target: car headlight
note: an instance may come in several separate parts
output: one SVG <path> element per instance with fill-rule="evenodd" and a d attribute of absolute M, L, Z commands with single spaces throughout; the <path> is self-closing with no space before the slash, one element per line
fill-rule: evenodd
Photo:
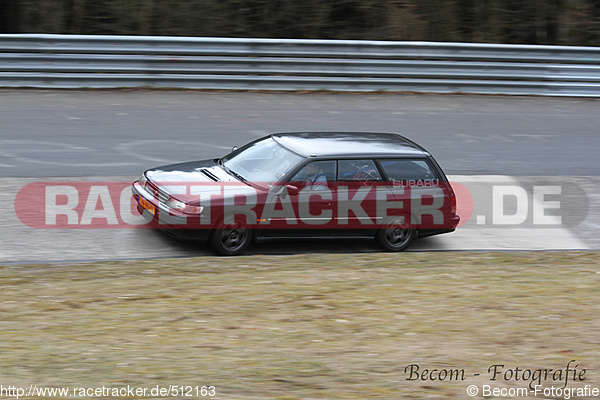
<path fill-rule="evenodd" d="M 204 207 L 202 206 L 196 206 L 190 205 L 175 199 L 170 199 L 165 203 L 168 207 L 179 212 L 187 214 L 200 214 Z"/>

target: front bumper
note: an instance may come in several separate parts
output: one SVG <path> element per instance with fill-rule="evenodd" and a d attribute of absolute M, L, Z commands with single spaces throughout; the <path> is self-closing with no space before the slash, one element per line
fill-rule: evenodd
<path fill-rule="evenodd" d="M 132 185 L 132 194 L 137 204 L 137 210 L 144 219 L 149 222 L 151 227 L 162 231 L 170 236 L 175 237 L 179 239 L 206 242 L 212 229 L 195 229 L 190 225 L 188 217 L 182 214 L 177 214 L 162 203 L 158 201 L 154 195 L 139 183 L 139 181 L 135 181 Z M 143 207 L 140 203 L 140 197 L 153 206 L 155 211 L 154 213 Z"/>

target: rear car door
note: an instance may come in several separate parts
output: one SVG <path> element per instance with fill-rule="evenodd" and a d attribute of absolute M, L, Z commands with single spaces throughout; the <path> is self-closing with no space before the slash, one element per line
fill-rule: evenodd
<path fill-rule="evenodd" d="M 389 185 L 383 180 L 381 172 L 373 159 L 363 158 L 365 159 L 338 159 L 338 171 L 335 189 L 336 208 L 335 221 L 332 234 L 336 236 L 353 236 L 372 235 L 375 231 L 383 216 L 381 210 L 382 200 L 387 200 L 392 194 Z"/>
<path fill-rule="evenodd" d="M 436 225 L 443 225 L 444 221 L 443 209 L 446 197 L 445 186 L 435 169 L 428 159 L 424 158 L 388 158 L 377 160 L 384 173 L 386 178 L 390 184 L 390 188 L 396 200 L 402 203 L 402 209 L 410 219 L 411 225 L 421 228 L 430 229 Z"/>

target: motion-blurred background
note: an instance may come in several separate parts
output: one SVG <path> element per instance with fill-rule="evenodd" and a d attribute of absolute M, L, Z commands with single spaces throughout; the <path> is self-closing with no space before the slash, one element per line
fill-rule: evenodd
<path fill-rule="evenodd" d="M 194 36 L 292 38 L 439 41 L 600 46 L 600 1 L 592 0 L 385 0 L 154 0 L 0 0 L 0 33 L 39 33 Z"/>

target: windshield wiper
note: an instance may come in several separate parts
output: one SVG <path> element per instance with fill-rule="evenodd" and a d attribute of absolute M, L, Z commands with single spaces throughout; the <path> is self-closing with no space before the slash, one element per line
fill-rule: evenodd
<path fill-rule="evenodd" d="M 245 183 L 247 183 L 247 180 L 242 176 L 236 172 L 230 169 L 226 166 L 222 160 L 223 159 L 218 159 L 218 165 L 220 165 L 226 172 L 235 177 L 239 180 Z"/>
<path fill-rule="evenodd" d="M 247 180 L 239 174 L 232 170 L 228 169 L 227 168 L 227 172 L 239 179 L 241 181 L 245 183 L 247 182 Z"/>

